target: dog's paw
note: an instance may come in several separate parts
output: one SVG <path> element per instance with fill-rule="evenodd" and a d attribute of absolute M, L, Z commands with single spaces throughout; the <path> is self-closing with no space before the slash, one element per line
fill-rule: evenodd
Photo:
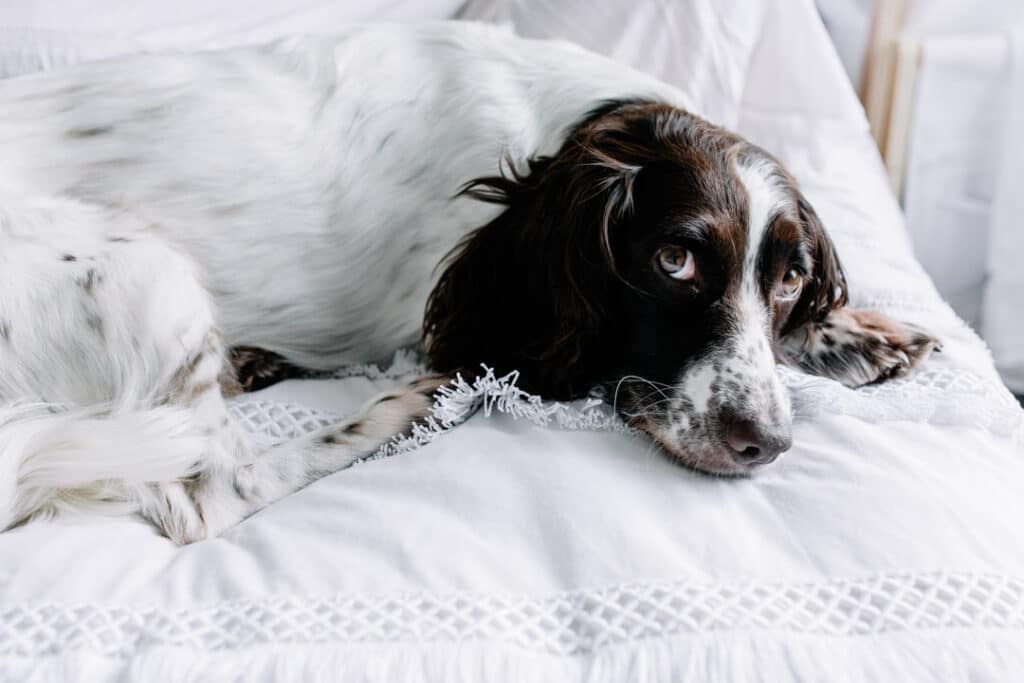
<path fill-rule="evenodd" d="M 255 347 L 239 346 L 231 349 L 230 354 L 231 362 L 239 388 L 245 392 L 256 391 L 270 386 L 286 379 L 302 376 L 302 370 L 287 362 L 283 357 L 276 353 Z"/>
<path fill-rule="evenodd" d="M 781 353 L 785 361 L 809 373 L 831 378 L 851 388 L 884 381 L 905 375 L 927 357 L 932 351 L 941 350 L 938 339 L 918 326 L 894 320 L 877 312 L 841 308 L 833 311 L 823 320 L 793 331 L 781 340 Z"/>
<path fill-rule="evenodd" d="M 870 358 L 874 376 L 869 382 L 879 382 L 905 375 L 933 352 L 942 349 L 937 339 L 925 330 L 913 324 L 895 321 L 870 311 L 860 311 L 854 313 L 860 328 L 863 330 L 864 336 L 860 343 L 864 345 L 866 355 Z"/>

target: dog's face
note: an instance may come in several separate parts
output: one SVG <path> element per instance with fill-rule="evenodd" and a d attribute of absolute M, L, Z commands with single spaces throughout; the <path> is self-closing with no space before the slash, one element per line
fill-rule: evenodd
<path fill-rule="evenodd" d="M 617 408 L 690 465 L 720 473 L 737 473 L 772 461 L 792 443 L 789 399 L 775 372 L 777 340 L 801 297 L 820 287 L 843 287 L 839 272 L 815 272 L 814 252 L 824 236 L 800 213 L 798 192 L 772 160 L 752 150 L 730 148 L 694 149 L 687 165 L 651 165 L 638 175 L 633 189 L 634 213 L 618 236 L 614 250 L 618 267 L 628 285 L 619 291 L 625 334 L 615 386 L 607 388 Z"/>
<path fill-rule="evenodd" d="M 742 474 L 773 460 L 791 445 L 790 401 L 774 370 L 780 360 L 856 385 L 901 373 L 931 350 L 935 340 L 921 331 L 872 315 L 872 331 L 858 315 L 846 310 L 846 281 L 828 236 L 793 180 L 770 155 L 732 134 L 677 109 L 650 103 L 611 104 L 580 125 L 555 157 L 532 162 L 528 174 L 480 180 L 470 190 L 477 198 L 505 203 L 509 209 L 465 240 L 445 270 L 428 306 L 426 328 L 430 360 L 435 369 L 471 371 L 481 362 L 503 370 L 520 369 L 525 387 L 554 398 L 574 398 L 601 384 L 609 400 L 628 421 L 651 434 L 667 451 L 692 468 L 719 474 Z"/>

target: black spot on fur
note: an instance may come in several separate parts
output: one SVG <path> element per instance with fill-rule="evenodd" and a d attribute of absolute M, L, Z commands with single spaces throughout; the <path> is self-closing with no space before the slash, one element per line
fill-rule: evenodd
<path fill-rule="evenodd" d="M 235 492 L 238 497 L 243 499 L 247 499 L 247 495 L 242 489 L 237 477 L 232 479 L 232 486 Z"/>
<path fill-rule="evenodd" d="M 430 170 L 430 166 L 427 164 L 422 164 L 407 176 L 399 180 L 399 184 L 404 185 L 409 185 L 416 182 Z"/>
<path fill-rule="evenodd" d="M 103 320 L 97 315 L 89 315 L 86 319 L 87 324 L 101 339 L 105 337 L 105 333 Z"/>
<path fill-rule="evenodd" d="M 827 334 L 822 335 L 822 340 L 825 345 L 831 347 L 835 345 L 835 341 L 833 337 Z"/>
<path fill-rule="evenodd" d="M 10 323 L 6 320 L 0 319 L 0 336 L 4 341 L 9 342 L 10 340 Z"/>
<path fill-rule="evenodd" d="M 69 262 L 73 262 L 77 261 L 77 257 L 73 255 L 69 254 L 64 254 L 62 257 L 62 261 Z"/>
<path fill-rule="evenodd" d="M 112 237 L 108 238 L 108 242 L 119 243 L 127 243 L 132 241 L 127 238 L 123 237 Z"/>
<path fill-rule="evenodd" d="M 168 108 L 166 105 L 156 105 L 139 109 L 137 113 L 137 119 L 155 118 L 159 118 L 165 115 Z"/>
<path fill-rule="evenodd" d="M 66 135 L 70 138 L 78 139 L 95 137 L 108 134 L 113 130 L 113 126 L 96 126 L 92 127 L 78 128 L 69 129 Z"/>
<path fill-rule="evenodd" d="M 362 424 L 358 422 L 346 426 L 343 431 L 343 433 L 351 435 L 357 435 L 362 433 Z"/>
<path fill-rule="evenodd" d="M 378 145 L 377 152 L 381 152 L 387 144 L 395 135 L 395 131 L 392 131 L 383 137 Z"/>
<path fill-rule="evenodd" d="M 344 443 L 343 440 L 339 439 L 336 435 L 332 434 L 328 434 L 322 438 L 322 443 L 329 445 Z"/>
<path fill-rule="evenodd" d="M 129 157 L 111 157 L 113 158 L 101 159 L 90 162 L 90 166 L 113 168 L 131 165 L 137 163 L 138 159 Z"/>
<path fill-rule="evenodd" d="M 102 282 L 102 276 L 98 274 L 96 270 L 91 267 L 87 272 L 85 277 L 79 281 L 84 290 L 90 295 L 94 294 L 95 287 Z"/>
<path fill-rule="evenodd" d="M 222 216 L 231 216 L 243 212 L 249 205 L 245 203 L 228 203 L 212 208 L 211 211 L 216 214 Z"/>

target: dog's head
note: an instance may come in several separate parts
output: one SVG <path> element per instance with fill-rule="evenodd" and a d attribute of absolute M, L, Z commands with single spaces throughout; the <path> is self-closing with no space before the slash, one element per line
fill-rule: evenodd
<path fill-rule="evenodd" d="M 520 369 L 523 387 L 553 398 L 575 398 L 600 384 L 623 417 L 649 433 L 683 463 L 711 473 L 740 474 L 771 461 L 791 445 L 790 401 L 774 370 L 780 359 L 854 385 L 897 374 L 928 352 L 935 341 L 922 332 L 887 320 L 869 332 L 855 313 L 848 312 L 844 273 L 823 225 L 790 176 L 769 154 L 739 137 L 676 108 L 656 103 L 611 103 L 591 115 L 571 133 L 556 156 L 533 160 L 525 172 L 473 181 L 465 193 L 508 206 L 498 218 L 469 235 L 450 256 L 428 303 L 425 327 L 429 360 L 435 370 L 473 372 L 482 362 L 501 370 Z M 835 362 L 821 362 L 827 352 Z"/>

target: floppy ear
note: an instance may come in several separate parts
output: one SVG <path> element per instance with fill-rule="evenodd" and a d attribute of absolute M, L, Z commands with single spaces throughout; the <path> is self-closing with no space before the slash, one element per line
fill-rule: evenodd
<path fill-rule="evenodd" d="M 443 271 L 427 302 L 424 330 L 428 362 L 434 371 L 476 374 L 482 362 L 500 371 L 521 370 L 520 386 L 556 399 L 580 397 L 602 378 L 596 376 L 616 347 L 614 326 L 608 324 L 615 275 L 610 234 L 631 210 L 632 182 L 639 168 L 619 161 L 612 151 L 592 138 L 568 141 L 555 157 L 531 160 L 527 173 L 477 179 L 462 192 L 476 199 L 506 205 L 505 212 L 469 235 L 449 254 Z"/>
<path fill-rule="evenodd" d="M 798 200 L 798 210 L 807 238 L 811 240 L 810 249 L 814 263 L 811 281 L 782 330 L 778 350 L 783 361 L 809 373 L 830 378 L 852 388 L 904 375 L 940 346 L 937 339 L 919 327 L 896 321 L 873 311 L 857 311 L 846 307 L 848 301 L 845 277 L 833 245 L 816 213 L 801 195 Z"/>

